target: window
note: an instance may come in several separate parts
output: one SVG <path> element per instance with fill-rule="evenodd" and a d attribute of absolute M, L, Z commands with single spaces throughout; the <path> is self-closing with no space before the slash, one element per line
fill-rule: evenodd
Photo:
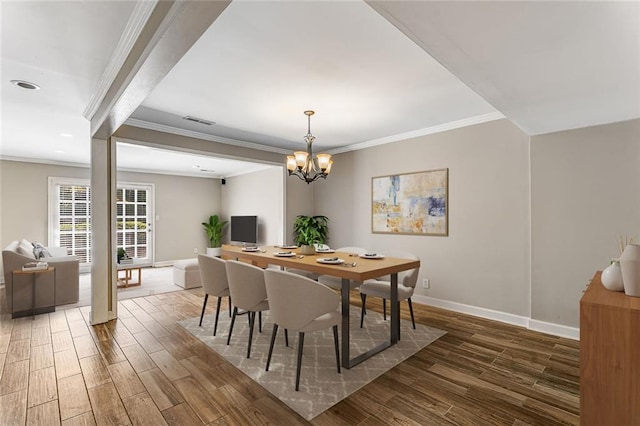
<path fill-rule="evenodd" d="M 50 201 L 50 206 L 49 245 L 55 246 L 66 247 L 69 253 L 78 257 L 81 264 L 87 265 L 91 263 L 91 202 L 90 187 L 86 181 L 82 180 L 62 179 L 50 178 Z"/>
<path fill-rule="evenodd" d="M 117 190 L 117 231 L 116 235 L 118 248 L 123 247 L 129 257 L 140 260 L 145 259 L 149 260 L 150 250 L 149 241 L 150 227 L 150 220 L 148 216 L 148 201 L 149 189 L 145 187 L 128 186 Z"/>
<path fill-rule="evenodd" d="M 88 272 L 92 260 L 91 255 L 91 196 L 89 180 L 80 179 L 60 178 L 50 177 L 49 182 L 49 245 L 54 246 L 66 247 L 69 253 L 77 256 L 80 260 L 82 272 Z M 151 227 L 153 191 L 153 185 L 145 184 L 120 183 L 116 193 L 116 242 L 118 248 L 123 247 L 128 255 L 143 265 L 152 263 L 152 238 Z"/>

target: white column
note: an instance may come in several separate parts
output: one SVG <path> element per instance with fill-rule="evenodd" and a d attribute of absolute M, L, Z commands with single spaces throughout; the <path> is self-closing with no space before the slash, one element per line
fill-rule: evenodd
<path fill-rule="evenodd" d="M 99 324 L 117 318 L 117 287 L 116 248 L 115 240 L 116 236 L 116 142 L 111 137 L 106 140 L 93 138 L 91 142 L 91 240 L 92 254 L 91 283 L 92 290 L 90 320 L 91 324 Z"/>

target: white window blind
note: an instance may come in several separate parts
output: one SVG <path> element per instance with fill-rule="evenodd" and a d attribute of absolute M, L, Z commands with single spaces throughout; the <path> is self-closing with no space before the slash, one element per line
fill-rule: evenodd
<path fill-rule="evenodd" d="M 88 181 L 56 178 L 50 178 L 50 204 L 49 245 L 67 248 L 68 253 L 77 256 L 82 264 L 87 265 L 91 263 L 91 195 Z"/>

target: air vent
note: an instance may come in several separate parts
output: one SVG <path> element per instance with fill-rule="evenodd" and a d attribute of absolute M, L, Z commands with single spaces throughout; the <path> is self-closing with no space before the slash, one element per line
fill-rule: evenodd
<path fill-rule="evenodd" d="M 33 90 L 40 90 L 40 88 L 37 84 L 26 81 L 20 80 L 10 80 L 11 83 L 15 85 L 24 89 Z"/>
<path fill-rule="evenodd" d="M 206 120 L 191 116 L 183 116 L 182 119 L 190 121 L 201 124 L 210 126 L 215 124 L 215 122 L 210 121 Z"/>

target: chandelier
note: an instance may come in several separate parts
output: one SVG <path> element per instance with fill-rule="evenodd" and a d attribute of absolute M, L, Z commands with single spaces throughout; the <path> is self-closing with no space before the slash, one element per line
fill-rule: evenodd
<path fill-rule="evenodd" d="M 295 175 L 308 184 L 320 178 L 325 179 L 330 172 L 332 164 L 331 155 L 322 153 L 317 155 L 315 159 L 313 157 L 312 148 L 312 144 L 315 138 L 310 131 L 310 120 L 312 115 L 314 115 L 314 111 L 303 111 L 308 118 L 308 133 L 304 138 L 307 145 L 307 152 L 301 151 L 294 152 L 293 155 L 287 156 L 287 168 L 289 176 Z"/>

